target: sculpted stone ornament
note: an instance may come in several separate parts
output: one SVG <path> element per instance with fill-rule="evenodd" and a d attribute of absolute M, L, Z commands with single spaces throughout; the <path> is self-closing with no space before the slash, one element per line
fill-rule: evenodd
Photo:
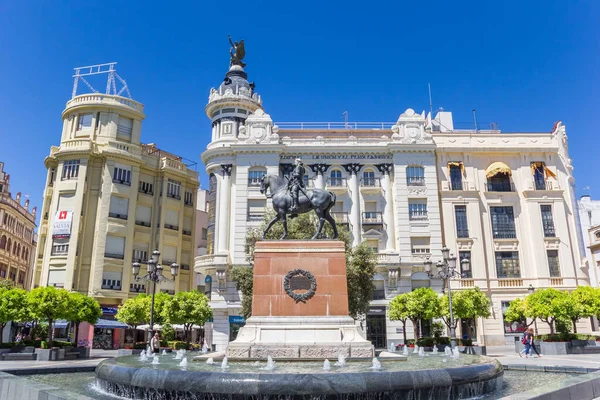
<path fill-rule="evenodd" d="M 230 52 L 230 66 L 238 65 L 243 68 L 247 65 L 242 61 L 245 56 L 245 52 L 244 41 L 243 39 L 238 42 L 233 42 L 230 35 L 228 37 L 231 47 Z"/>
<path fill-rule="evenodd" d="M 427 122 L 424 112 L 420 114 L 416 114 L 414 110 L 409 108 L 403 113 L 402 113 L 397 122 L 392 128 L 392 140 L 405 144 L 432 144 L 433 142 L 432 135 L 425 130 L 425 126 Z"/>
<path fill-rule="evenodd" d="M 252 143 L 260 143 L 264 144 L 273 143 L 278 143 L 280 138 L 277 133 L 279 129 L 277 125 L 273 125 L 273 122 L 269 114 L 267 114 L 261 109 L 257 109 L 254 113 L 250 114 L 246 120 L 244 125 L 240 126 L 239 131 L 238 140 L 249 144 Z"/>
<path fill-rule="evenodd" d="M 317 286 L 316 280 L 313 274 L 308 271 L 300 269 L 295 269 L 286 274 L 283 281 L 284 288 L 286 292 L 296 303 L 301 302 L 305 302 L 314 296 Z M 310 286 L 305 287 L 302 282 L 294 284 L 294 278 L 305 278 L 308 282 Z M 301 293 L 296 293 L 295 290 L 307 290 Z"/>

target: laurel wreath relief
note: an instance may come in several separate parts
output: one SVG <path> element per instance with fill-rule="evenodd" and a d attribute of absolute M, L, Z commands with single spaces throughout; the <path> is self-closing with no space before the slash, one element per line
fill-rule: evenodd
<path fill-rule="evenodd" d="M 313 274 L 308 271 L 300 269 L 296 269 L 289 272 L 285 275 L 283 283 L 286 293 L 296 302 L 305 302 L 311 298 L 315 294 L 317 286 L 316 280 Z M 307 278 L 311 283 L 310 289 L 303 293 L 299 294 L 293 292 L 290 286 L 291 279 L 297 275 L 301 275 Z"/>

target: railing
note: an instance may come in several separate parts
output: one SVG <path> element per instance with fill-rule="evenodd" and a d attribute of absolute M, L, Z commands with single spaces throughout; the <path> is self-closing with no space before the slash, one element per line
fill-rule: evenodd
<path fill-rule="evenodd" d="M 346 178 L 329 178 L 327 182 L 328 189 L 329 188 L 346 188 L 347 186 L 347 182 Z"/>
<path fill-rule="evenodd" d="M 261 178 L 263 177 L 258 177 L 260 178 L 248 178 L 248 187 L 260 187 L 261 183 Z"/>
<path fill-rule="evenodd" d="M 141 193 L 145 194 L 150 195 L 152 196 L 153 194 L 153 190 L 147 189 L 148 188 L 144 189 L 141 188 L 141 186 L 138 190 L 139 193 Z"/>
<path fill-rule="evenodd" d="M 166 266 L 171 266 L 169 265 L 173 264 L 177 262 L 174 260 L 167 260 L 163 259 L 162 262 L 162 264 Z"/>
<path fill-rule="evenodd" d="M 167 229 L 174 230 L 178 231 L 179 229 L 179 227 L 174 225 L 168 224 L 164 224 L 164 227 Z"/>
<path fill-rule="evenodd" d="M 551 287 L 558 286 L 562 286 L 563 284 L 563 278 L 550 278 L 550 285 Z"/>
<path fill-rule="evenodd" d="M 398 253 L 377 253 L 376 256 L 377 264 L 398 264 L 400 261 L 400 257 Z"/>
<path fill-rule="evenodd" d="M 373 290 L 372 296 L 372 300 L 384 300 L 385 298 L 385 290 L 381 290 L 377 289 L 379 290 Z"/>
<path fill-rule="evenodd" d="M 473 287 L 475 286 L 474 281 L 473 279 L 461 279 L 460 282 L 461 287 Z"/>
<path fill-rule="evenodd" d="M 166 157 L 161 158 L 162 168 L 168 167 L 176 169 L 181 171 L 185 171 L 187 170 L 187 166 L 183 163 L 179 161 L 168 158 Z"/>
<path fill-rule="evenodd" d="M 142 104 L 131 99 L 119 96 L 96 93 L 90 94 L 80 95 L 75 97 L 66 103 L 66 107 L 67 109 L 73 106 L 86 103 L 101 103 L 109 105 L 122 105 L 136 110 L 143 113 L 144 107 Z"/>
<path fill-rule="evenodd" d="M 515 188 L 513 182 L 504 181 L 501 181 L 497 182 L 487 182 L 486 187 L 488 192 L 515 192 Z"/>
<path fill-rule="evenodd" d="M 191 230 L 184 230 L 186 229 L 182 230 L 182 234 L 184 235 L 191 236 L 192 232 Z"/>
<path fill-rule="evenodd" d="M 70 245 L 58 245 L 60 246 L 56 246 L 52 247 L 51 252 L 51 256 L 55 256 L 66 255 L 68 254 L 69 246 Z"/>
<path fill-rule="evenodd" d="M 151 224 L 152 223 L 143 221 L 137 220 L 136 219 L 135 224 L 138 225 L 148 227 L 152 226 L 151 225 Z"/>
<path fill-rule="evenodd" d="M 124 259 L 124 254 L 109 253 L 105 253 L 104 255 L 106 258 L 123 259 Z"/>
<path fill-rule="evenodd" d="M 128 215 L 119 214 L 117 213 L 113 213 L 109 212 L 108 216 L 112 218 L 116 218 L 126 220 L 128 219 Z"/>
<path fill-rule="evenodd" d="M 457 228 L 457 238 L 469 238 L 469 233 L 467 228 Z"/>
<path fill-rule="evenodd" d="M 383 223 L 382 214 L 381 212 L 363 212 L 362 215 L 362 223 L 365 224 L 381 224 Z"/>
<path fill-rule="evenodd" d="M 163 293 L 166 293 L 170 295 L 174 295 L 175 294 L 175 290 L 165 289 L 161 289 L 162 294 Z"/>
<path fill-rule="evenodd" d="M 145 292 L 145 285 L 135 284 L 131 283 L 130 286 L 130 292 L 138 293 L 143 292 Z"/>
<path fill-rule="evenodd" d="M 425 178 L 423 177 L 407 177 L 407 185 L 410 186 L 421 186 L 425 185 Z"/>
<path fill-rule="evenodd" d="M 184 206 L 188 206 L 192 207 L 193 205 L 193 201 L 184 201 Z"/>
<path fill-rule="evenodd" d="M 361 187 L 372 188 L 377 188 L 381 187 L 381 183 L 379 178 L 362 178 L 360 184 Z"/>
<path fill-rule="evenodd" d="M 556 235 L 555 228 L 553 223 L 543 223 L 544 237 L 556 237 Z"/>
<path fill-rule="evenodd" d="M 187 264 L 181 264 L 180 267 L 181 270 L 190 270 L 190 266 Z"/>
<path fill-rule="evenodd" d="M 413 212 L 409 212 L 409 220 L 414 221 L 419 221 L 428 220 L 428 215 L 426 211 L 425 212 L 421 211 L 417 211 Z"/>
<path fill-rule="evenodd" d="M 468 183 L 467 181 L 457 180 L 450 180 L 449 184 L 450 190 L 462 191 L 468 188 Z"/>
<path fill-rule="evenodd" d="M 512 279 L 498 279 L 498 287 L 522 287 L 523 285 L 523 280 L 514 278 Z"/>
<path fill-rule="evenodd" d="M 248 212 L 247 215 L 247 221 L 263 221 L 264 219 L 264 213 L 260 212 Z"/>
<path fill-rule="evenodd" d="M 493 233 L 493 239 L 516 239 L 516 233 L 514 223 L 512 224 L 497 224 L 492 227 Z"/>
<path fill-rule="evenodd" d="M 121 285 L 101 285 L 101 289 L 116 290 L 121 290 Z"/>
<path fill-rule="evenodd" d="M 325 130 L 352 129 L 390 130 L 397 123 L 393 122 L 277 122 L 276 124 L 281 130 L 289 129 L 312 130 L 310 129 L 318 130 L 327 129 Z"/>
<path fill-rule="evenodd" d="M 112 182 L 115 183 L 124 185 L 129 186 L 131 186 L 131 182 L 124 179 L 113 179 Z"/>
<path fill-rule="evenodd" d="M 337 223 L 344 224 L 349 224 L 349 216 L 347 212 L 331 212 L 332 217 L 336 220 Z"/>
<path fill-rule="evenodd" d="M 181 196 L 176 194 L 168 193 L 167 192 L 167 197 L 172 198 L 177 200 L 181 200 Z"/>
<path fill-rule="evenodd" d="M 533 186 L 535 190 L 557 190 L 560 188 L 559 187 L 558 183 L 550 180 L 533 179 Z"/>

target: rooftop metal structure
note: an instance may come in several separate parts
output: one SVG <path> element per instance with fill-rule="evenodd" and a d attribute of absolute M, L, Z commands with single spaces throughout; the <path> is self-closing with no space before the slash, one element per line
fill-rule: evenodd
<path fill-rule="evenodd" d="M 127 84 L 125 80 L 117 74 L 115 66 L 118 62 L 110 62 L 112 63 L 99 64 L 74 68 L 75 72 L 74 76 L 74 81 L 72 94 L 72 98 L 76 97 L 79 81 L 81 81 L 94 93 L 101 93 L 91 85 L 84 77 L 87 77 L 95 75 L 107 75 L 107 78 L 105 94 L 112 95 L 121 96 L 124 91 L 128 98 L 132 99 L 132 97 Z M 122 87 L 117 92 L 117 88 L 116 79 L 121 83 Z"/>

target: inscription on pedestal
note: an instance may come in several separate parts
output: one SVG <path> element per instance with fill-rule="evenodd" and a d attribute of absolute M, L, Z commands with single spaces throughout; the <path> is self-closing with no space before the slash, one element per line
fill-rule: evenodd
<path fill-rule="evenodd" d="M 316 291 L 317 284 L 314 275 L 308 271 L 300 269 L 290 271 L 286 274 L 283 281 L 284 289 L 289 296 L 293 298 L 297 302 L 305 302 L 312 297 L 313 297 Z"/>

